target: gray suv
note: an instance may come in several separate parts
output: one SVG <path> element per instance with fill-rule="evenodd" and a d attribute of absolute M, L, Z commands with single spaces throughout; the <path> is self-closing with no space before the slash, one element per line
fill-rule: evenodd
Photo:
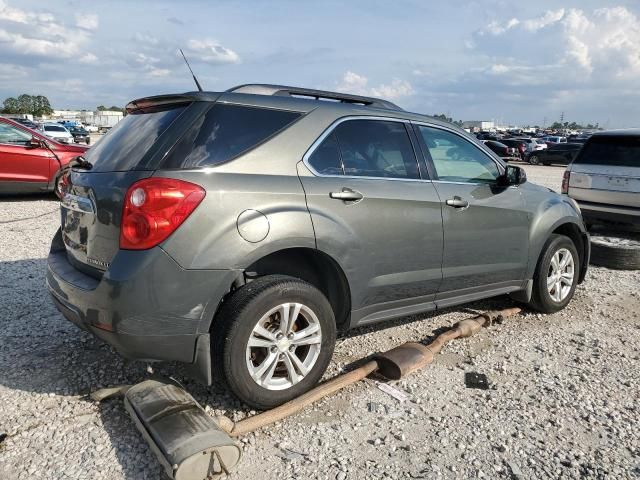
<path fill-rule="evenodd" d="M 47 285 L 58 309 L 71 321 L 112 345 L 124 357 L 147 361 L 183 361 L 193 376 L 209 385 L 217 376 L 245 403 L 263 409 L 282 403 L 310 389 L 321 377 L 332 356 L 336 332 L 507 293 L 545 313 L 565 308 L 586 273 L 591 247 L 575 201 L 526 181 L 525 170 L 506 164 L 483 145 L 453 125 L 405 111 L 385 100 L 306 89 L 268 85 L 245 85 L 220 93 L 190 93 L 142 98 L 127 105 L 128 115 L 65 174 L 60 229 L 54 237 L 48 261 Z"/>

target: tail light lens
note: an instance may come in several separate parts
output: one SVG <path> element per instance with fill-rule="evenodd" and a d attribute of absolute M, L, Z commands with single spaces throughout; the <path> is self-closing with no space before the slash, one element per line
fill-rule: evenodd
<path fill-rule="evenodd" d="M 561 193 L 564 194 L 568 194 L 570 177 L 570 172 L 569 170 L 565 170 L 563 177 L 561 189 Z"/>
<path fill-rule="evenodd" d="M 124 203 L 120 234 L 120 249 L 141 250 L 152 248 L 162 242 L 181 225 L 201 202 L 205 196 L 205 191 L 201 186 L 181 180 L 165 178 L 148 178 L 136 182 L 128 189 Z"/>

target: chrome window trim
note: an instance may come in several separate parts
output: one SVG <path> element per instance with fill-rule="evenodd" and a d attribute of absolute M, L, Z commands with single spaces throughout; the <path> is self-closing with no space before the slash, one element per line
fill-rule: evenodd
<path fill-rule="evenodd" d="M 311 165 L 309 161 L 310 157 L 325 139 L 341 124 L 348 121 L 359 120 L 372 120 L 396 122 L 411 125 L 411 120 L 392 117 L 360 115 L 342 117 L 331 123 L 325 130 L 311 145 L 304 155 L 302 160 L 305 165 L 311 172 L 315 176 L 325 178 L 358 179 L 379 180 L 385 181 L 389 180 L 393 181 L 416 182 L 422 182 L 431 183 L 432 179 L 414 178 L 386 177 L 357 176 L 355 175 L 332 175 L 322 174 L 316 171 Z M 419 173 L 420 171 L 420 164 L 412 142 L 408 132 L 407 133 L 408 141 L 411 143 Z"/>

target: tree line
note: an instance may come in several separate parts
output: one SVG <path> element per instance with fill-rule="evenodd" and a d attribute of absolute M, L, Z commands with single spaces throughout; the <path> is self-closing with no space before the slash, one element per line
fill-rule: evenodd
<path fill-rule="evenodd" d="M 53 110 L 47 97 L 42 95 L 36 95 L 22 94 L 16 98 L 14 97 L 10 97 L 4 100 L 3 104 L 2 113 L 11 114 L 29 114 L 36 116 L 51 115 Z"/>
<path fill-rule="evenodd" d="M 41 117 L 45 115 L 51 115 L 53 111 L 48 98 L 42 95 L 35 95 L 23 94 L 17 97 L 9 97 L 4 100 L 0 112 L 6 114 L 29 114 L 35 117 Z M 126 114 L 125 108 L 115 106 L 107 107 L 100 105 L 96 110 L 103 111 L 107 110 L 112 111 L 121 111 Z"/>

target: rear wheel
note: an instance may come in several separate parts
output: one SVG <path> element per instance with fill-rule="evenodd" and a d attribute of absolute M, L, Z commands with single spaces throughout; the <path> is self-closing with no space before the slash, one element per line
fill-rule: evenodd
<path fill-rule="evenodd" d="M 249 405 L 261 409 L 266 409 L 279 405 L 300 395 L 314 386 L 327 368 L 333 352 L 336 334 L 335 320 L 330 304 L 322 293 L 309 283 L 292 277 L 277 275 L 271 275 L 257 279 L 238 290 L 225 302 L 217 316 L 212 333 L 213 363 L 222 367 L 224 381 L 236 396 Z"/>
<path fill-rule="evenodd" d="M 563 235 L 553 234 L 547 242 L 537 265 L 533 281 L 533 293 L 530 305 L 535 309 L 545 313 L 554 313 L 566 307 L 573 297 L 579 276 L 580 270 L 579 257 L 575 246 L 571 239 Z"/>

